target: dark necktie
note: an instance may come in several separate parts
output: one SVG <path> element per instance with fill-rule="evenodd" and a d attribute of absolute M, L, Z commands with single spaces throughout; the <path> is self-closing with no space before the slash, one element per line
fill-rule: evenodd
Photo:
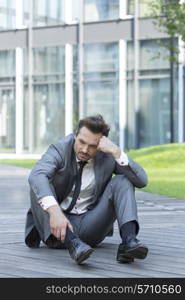
<path fill-rule="evenodd" d="M 81 161 L 78 163 L 80 167 L 79 168 L 77 172 L 76 180 L 75 183 L 75 187 L 72 200 L 69 206 L 65 211 L 66 212 L 70 212 L 72 210 L 76 203 L 78 197 L 80 193 L 81 188 L 81 184 L 82 172 L 84 167 L 87 162 L 88 161 Z"/>

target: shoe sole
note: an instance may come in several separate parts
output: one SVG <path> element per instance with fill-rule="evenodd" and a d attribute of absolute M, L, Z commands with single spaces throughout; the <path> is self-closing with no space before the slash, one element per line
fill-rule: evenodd
<path fill-rule="evenodd" d="M 130 263 L 134 261 L 134 258 L 141 259 L 145 259 L 148 253 L 148 248 L 144 247 L 139 247 L 129 250 L 125 251 L 125 253 L 119 257 L 117 259 L 118 262 L 123 263 Z"/>
<path fill-rule="evenodd" d="M 89 257 L 94 251 L 95 250 L 91 248 L 89 249 L 80 255 L 76 261 L 78 265 L 79 264 L 80 264 L 84 261 L 89 258 Z"/>
<path fill-rule="evenodd" d="M 117 261 L 120 263 L 130 263 L 134 261 L 134 258 L 124 255 L 125 256 L 119 256 L 121 257 L 117 258 Z"/>
<path fill-rule="evenodd" d="M 132 249 L 127 251 L 126 253 L 130 258 L 145 259 L 148 253 L 148 248 L 144 247 L 138 247 L 134 249 Z"/>

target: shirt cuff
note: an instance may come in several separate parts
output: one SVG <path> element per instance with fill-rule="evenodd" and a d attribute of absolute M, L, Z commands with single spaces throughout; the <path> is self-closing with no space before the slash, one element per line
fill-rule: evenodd
<path fill-rule="evenodd" d="M 48 196 L 44 197 L 37 202 L 41 205 L 41 207 L 44 209 L 42 210 L 46 210 L 50 207 L 54 205 L 58 205 L 58 204 L 54 197 L 52 196 Z"/>
<path fill-rule="evenodd" d="M 124 166 L 128 166 L 129 161 L 128 157 L 126 153 L 122 151 L 121 154 L 120 158 L 118 159 L 116 159 L 116 161 L 119 165 Z"/>

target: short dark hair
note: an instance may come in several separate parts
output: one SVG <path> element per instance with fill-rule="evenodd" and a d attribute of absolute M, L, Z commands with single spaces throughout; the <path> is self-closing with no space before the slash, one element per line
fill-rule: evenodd
<path fill-rule="evenodd" d="M 105 123 L 104 119 L 103 118 L 99 113 L 98 115 L 85 117 L 85 118 L 80 120 L 78 124 L 77 131 L 76 129 L 76 134 L 77 136 L 79 132 L 82 127 L 86 127 L 87 128 L 94 133 L 101 133 L 105 136 L 107 137 L 109 133 L 110 129 L 109 125 Z"/>

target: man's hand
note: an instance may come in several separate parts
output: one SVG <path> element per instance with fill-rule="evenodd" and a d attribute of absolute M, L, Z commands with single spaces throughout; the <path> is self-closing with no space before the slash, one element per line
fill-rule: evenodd
<path fill-rule="evenodd" d="M 121 149 L 116 145 L 108 138 L 104 136 L 102 136 L 99 142 L 98 148 L 97 148 L 98 150 L 112 155 L 115 159 L 119 159 L 121 154 Z"/>
<path fill-rule="evenodd" d="M 59 206 L 57 205 L 55 205 L 50 207 L 47 210 L 50 216 L 50 226 L 52 234 L 59 240 L 62 240 L 60 241 L 64 242 L 65 238 L 67 226 L 72 232 L 73 230 L 73 228 L 70 222 L 69 221 L 62 212 Z"/>

